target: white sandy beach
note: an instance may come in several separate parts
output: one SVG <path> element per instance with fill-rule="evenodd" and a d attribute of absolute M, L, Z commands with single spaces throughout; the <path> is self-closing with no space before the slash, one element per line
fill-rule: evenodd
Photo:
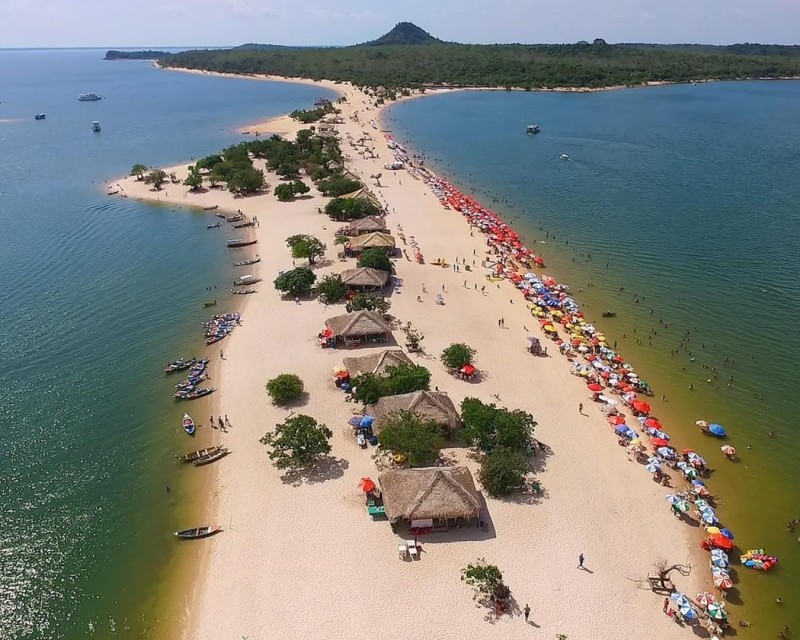
<path fill-rule="evenodd" d="M 391 296 L 391 314 L 423 331 L 426 356 L 411 355 L 433 372 L 432 383 L 458 403 L 468 395 L 490 402 L 531 412 L 539 422 L 535 435 L 554 451 L 536 474 L 546 493 L 535 501 L 485 499 L 489 534 L 475 528 L 422 537 L 421 559 L 406 563 L 397 557 L 398 538 L 387 523 L 370 520 L 357 482 L 363 475 L 378 479 L 370 450 L 359 449 L 346 422 L 354 408 L 332 382 L 332 371 L 346 355 L 360 355 L 385 348 L 320 349 L 316 338 L 326 318 L 344 313 L 344 307 L 282 300 L 271 284 L 278 271 L 293 266 L 285 238 L 298 232 L 316 235 L 328 244 L 327 262 L 316 269 L 319 276 L 353 267 L 355 260 L 338 261 L 333 232 L 341 225 L 316 212 L 328 201 L 322 196 L 280 204 L 271 193 L 237 200 L 225 190 L 188 195 L 186 186 L 170 185 L 157 194 L 132 178 L 119 181 L 126 196 L 220 208 L 259 217 L 258 245 L 230 252 L 233 261 L 259 253 L 263 262 L 243 271 L 262 275 L 258 295 L 246 296 L 242 308 L 243 326 L 208 353 L 216 359 L 220 346 L 227 356 L 217 367 L 214 415 L 227 413 L 233 428 L 220 436 L 233 453 L 205 470 L 216 475 L 213 511 L 207 519 L 226 528 L 222 534 L 201 542 L 210 552 L 194 595 L 187 594 L 186 639 L 250 638 L 363 639 L 376 637 L 504 638 L 569 636 L 570 640 L 665 639 L 694 637 L 661 612 L 661 598 L 637 584 L 659 559 L 687 563 L 697 545 L 692 529 L 674 519 L 663 497 L 665 493 L 638 464 L 629 461 L 599 410 L 587 400 L 584 382 L 570 374 L 568 364 L 562 357 L 536 358 L 527 353 L 527 335 L 540 335 L 539 326 L 509 282 L 488 283 L 479 262 L 487 247 L 458 212 L 444 209 L 423 183 L 406 172 L 382 169 L 392 158 L 381 131 L 369 122 L 379 116 L 362 93 L 347 85 L 321 81 L 320 85 L 347 95 L 338 132 L 349 166 L 389 208 L 388 229 L 416 237 L 428 265 L 397 258 L 395 270 L 405 285 Z M 332 429 L 334 463 L 325 469 L 324 477 L 295 486 L 284 483 L 258 439 L 289 413 L 270 404 L 263 385 L 278 373 L 296 373 L 305 381 L 309 402 L 295 411 L 312 416 Z M 489 623 L 459 576 L 461 568 L 480 557 L 499 566 L 520 610 Z M 481 383 L 460 382 L 446 373 L 437 356 L 445 346 L 460 340 L 476 348 Z M 284 118 L 243 130 L 289 134 L 303 127 Z M 675 576 L 678 588 L 693 597 L 707 574 L 699 565 L 688 579 Z M 477 260 L 470 274 L 429 265 L 436 258 Z M 363 158 L 347 143 L 347 133 L 354 139 L 369 136 L 378 159 Z M 448 451 L 476 471 L 463 448 Z M 532 625 L 526 625 L 520 611 L 528 603 Z M 374 187 L 368 176 L 380 172 L 382 187 Z M 445 306 L 433 302 L 444 286 Z M 585 555 L 586 572 L 577 568 L 580 553 Z M 187 174 L 184 166 L 175 169 L 181 179 Z M 577 412 L 582 401 L 588 415 Z M 356 110 L 361 122 L 349 119 Z"/>

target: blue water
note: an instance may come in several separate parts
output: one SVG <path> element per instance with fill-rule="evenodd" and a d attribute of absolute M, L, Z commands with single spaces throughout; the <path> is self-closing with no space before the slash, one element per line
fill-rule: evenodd
<path fill-rule="evenodd" d="M 199 307 L 208 286 L 220 286 L 229 280 L 230 259 L 220 232 L 206 232 L 209 214 L 173 210 L 106 196 L 100 180 L 126 174 L 134 163 L 163 166 L 216 151 L 242 138 L 234 129 L 255 120 L 309 106 L 321 91 L 298 85 L 225 79 L 155 70 L 147 61 L 101 61 L 102 51 L 0 51 L 0 318 L 0 370 L 2 442 L 0 459 L 0 639 L 87 638 L 92 625 L 98 637 L 149 637 L 155 620 L 144 605 L 150 588 L 160 584 L 176 548 L 170 532 L 184 523 L 178 517 L 200 498 L 182 486 L 172 454 L 192 447 L 177 427 L 184 407 L 175 407 L 161 369 L 168 359 L 201 351 L 200 322 L 209 315 Z M 100 102 L 77 102 L 77 94 L 91 91 L 106 97 Z M 101 121 L 102 133 L 91 133 L 91 120 Z M 34 121 L 37 112 L 46 112 L 46 120 Z"/>
<path fill-rule="evenodd" d="M 394 106 L 383 123 L 394 136 L 514 224 L 548 261 L 548 271 L 572 285 L 577 299 L 655 388 L 654 407 L 681 446 L 695 447 L 717 469 L 709 485 L 721 497 L 719 512 L 724 523 L 736 532 L 740 549 L 762 547 L 782 560 L 768 576 L 740 567 L 730 601 L 735 612 L 775 635 L 784 623 L 800 629 L 800 608 L 775 606 L 775 597 L 794 602 L 800 595 L 800 545 L 784 524 L 800 515 L 795 469 L 800 441 L 796 417 L 796 323 L 800 313 L 800 141 L 800 82 L 736 82 L 661 87 L 584 94 L 503 92 L 469 92 L 428 97 Z M 700 436 L 693 422 L 700 417 L 726 425 L 741 456 L 738 464 L 727 463 L 718 451 L 720 443 Z M 528 123 L 538 123 L 543 131 L 534 137 L 524 134 Z M 605 308 L 619 312 L 614 320 L 599 318 Z"/>

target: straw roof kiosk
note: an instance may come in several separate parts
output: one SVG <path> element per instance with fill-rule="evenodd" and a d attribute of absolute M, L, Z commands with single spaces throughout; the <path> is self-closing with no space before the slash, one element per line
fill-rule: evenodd
<path fill-rule="evenodd" d="M 372 248 L 377 248 L 384 249 L 388 254 L 393 254 L 395 250 L 396 244 L 394 237 L 388 234 L 380 232 L 372 232 L 352 237 L 346 247 L 349 253 L 359 253 L 364 250 Z"/>
<path fill-rule="evenodd" d="M 356 312 L 330 318 L 325 321 L 326 329 L 332 333 L 330 337 L 347 346 L 356 346 L 360 344 L 389 342 L 391 336 L 391 327 L 378 312 L 362 310 Z"/>
<path fill-rule="evenodd" d="M 357 267 L 359 268 L 349 269 L 341 273 L 342 282 L 345 286 L 362 290 L 371 290 L 382 289 L 388 281 L 390 275 L 388 272 L 368 267 Z"/>
<path fill-rule="evenodd" d="M 385 233 L 387 230 L 384 219 L 379 216 L 370 216 L 363 218 L 354 220 L 347 226 L 347 236 L 358 236 L 366 233 L 379 232 Z"/>
<path fill-rule="evenodd" d="M 403 365 L 414 366 L 412 360 L 401 350 L 385 350 L 378 353 L 359 357 L 353 357 L 343 358 L 343 363 L 352 378 L 364 374 L 371 374 L 381 376 L 386 376 L 388 368 Z"/>
<path fill-rule="evenodd" d="M 466 467 L 434 467 L 428 468 L 391 470 L 381 473 L 378 479 L 381 489 L 386 515 L 393 527 L 400 521 L 406 521 L 411 529 L 420 533 L 429 532 L 444 531 L 455 525 L 478 523 L 480 518 L 482 501 L 469 471 Z"/>
<path fill-rule="evenodd" d="M 441 427 L 445 436 L 449 438 L 461 425 L 459 415 L 453 402 L 445 392 L 417 391 L 411 393 L 382 397 L 374 404 L 367 406 L 367 414 L 374 416 L 373 430 L 378 433 L 390 414 L 405 411 L 413 412 L 423 419 L 432 421 Z"/>

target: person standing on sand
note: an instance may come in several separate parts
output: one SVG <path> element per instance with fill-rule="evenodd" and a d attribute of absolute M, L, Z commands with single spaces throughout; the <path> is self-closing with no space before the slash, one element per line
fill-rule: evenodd
<path fill-rule="evenodd" d="M 663 606 L 663 611 L 665 614 L 669 605 L 669 597 L 665 597 L 664 599 Z"/>
<path fill-rule="evenodd" d="M 579 556 L 579 564 L 577 568 L 582 569 L 585 567 L 583 565 L 584 561 L 584 555 L 582 552 Z"/>
<path fill-rule="evenodd" d="M 528 621 L 530 612 L 530 608 L 528 604 L 526 602 L 526 604 L 523 611 L 526 624 Z"/>
<path fill-rule="evenodd" d="M 579 403 L 579 413 L 583 414 L 583 403 Z"/>

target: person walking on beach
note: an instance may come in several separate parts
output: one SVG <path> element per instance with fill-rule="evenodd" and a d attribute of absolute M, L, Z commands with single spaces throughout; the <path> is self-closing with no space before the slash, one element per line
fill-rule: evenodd
<path fill-rule="evenodd" d="M 210 417 L 210 424 L 213 429 L 215 427 L 214 418 L 212 414 Z"/>
<path fill-rule="evenodd" d="M 583 414 L 583 403 L 579 403 L 579 413 L 582 414 Z"/>
<path fill-rule="evenodd" d="M 227 414 L 225 414 L 224 417 L 224 421 L 226 426 L 230 426 L 230 423 Z"/>
<path fill-rule="evenodd" d="M 669 601 L 670 603 L 669 597 L 665 597 L 664 599 L 663 606 L 663 612 L 666 613 L 669 606 Z"/>
<path fill-rule="evenodd" d="M 584 561 L 584 555 L 582 552 L 579 556 L 579 564 L 577 568 L 582 569 L 585 567 L 583 565 Z"/>
<path fill-rule="evenodd" d="M 523 611 L 525 620 L 526 624 L 527 623 L 529 619 L 530 609 L 529 605 L 526 602 L 526 604 Z"/>
<path fill-rule="evenodd" d="M 220 350 L 220 359 L 224 360 L 224 355 L 223 350 Z"/>

